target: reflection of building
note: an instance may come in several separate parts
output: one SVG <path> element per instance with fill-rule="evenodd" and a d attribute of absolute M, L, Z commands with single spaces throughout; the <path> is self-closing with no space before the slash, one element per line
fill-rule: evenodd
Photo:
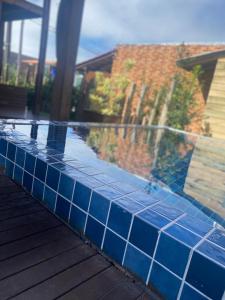
<path fill-rule="evenodd" d="M 198 201 L 218 214 L 222 217 L 225 218 L 225 150 L 225 144 L 223 141 L 215 139 L 199 137 L 196 143 L 195 148 L 193 152 L 188 171 L 184 187 L 184 192 Z"/>

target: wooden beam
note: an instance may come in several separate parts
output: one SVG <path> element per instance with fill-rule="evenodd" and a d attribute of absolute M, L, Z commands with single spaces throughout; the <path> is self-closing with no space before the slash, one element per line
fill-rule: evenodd
<path fill-rule="evenodd" d="M 44 3 L 44 10 L 42 22 L 41 37 L 40 47 L 39 56 L 39 61 L 37 71 L 36 81 L 35 90 L 35 100 L 33 110 L 34 116 L 38 116 L 40 112 L 42 99 L 42 89 L 44 74 L 45 65 L 46 53 L 48 37 L 48 33 L 49 19 L 50 10 L 51 0 L 45 0 Z"/>
<path fill-rule="evenodd" d="M 17 60 L 17 64 L 16 81 L 16 85 L 20 84 L 19 83 L 19 80 L 21 65 L 22 52 L 23 42 L 24 26 L 24 21 L 21 21 L 20 33 L 19 46 Z"/>
<path fill-rule="evenodd" d="M 17 20 L 21 19 L 18 12 L 22 12 L 26 13 L 25 16 L 25 18 L 41 18 L 43 14 L 43 10 L 42 7 L 39 6 L 27 1 L 23 0 L 0 0 L 0 2 L 2 2 L 5 7 L 3 17 L 4 21 L 8 21 Z"/>
<path fill-rule="evenodd" d="M 4 22 L 2 17 L 3 9 L 3 5 L 1 1 L 0 4 L 0 81 L 1 81 L 3 65 L 3 54 L 4 38 Z"/>
<path fill-rule="evenodd" d="M 84 4 L 84 0 L 61 0 L 58 16 L 57 23 L 57 69 L 56 76 L 54 84 L 52 100 L 51 111 L 51 120 L 68 120 L 70 115 L 70 111 L 71 99 L 74 77 L 75 71 L 75 65 L 77 54 L 79 42 L 80 33 L 83 11 Z"/>
<path fill-rule="evenodd" d="M 7 25 L 6 35 L 6 39 L 5 56 L 4 54 L 5 58 L 4 60 L 5 68 L 4 77 L 4 81 L 7 82 L 9 78 L 9 64 L 11 49 L 11 44 L 12 28 L 12 22 L 8 22 Z"/>

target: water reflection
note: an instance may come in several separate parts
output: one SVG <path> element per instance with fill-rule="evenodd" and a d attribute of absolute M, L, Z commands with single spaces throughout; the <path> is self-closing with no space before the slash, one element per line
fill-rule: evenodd
<path fill-rule="evenodd" d="M 48 125 L 33 125 L 29 127 L 31 136 L 47 146 L 62 151 L 66 155 L 79 160 L 96 168 L 101 169 L 110 176 L 115 176 L 126 182 L 139 186 L 150 192 L 155 188 L 154 183 L 157 182 L 182 196 L 205 213 L 223 224 L 225 217 L 225 141 L 185 134 L 167 129 L 153 129 L 125 127 L 76 126 L 72 127 Z M 27 134 L 27 125 L 16 125 L 16 129 Z M 134 174 L 138 176 L 130 175 Z"/>

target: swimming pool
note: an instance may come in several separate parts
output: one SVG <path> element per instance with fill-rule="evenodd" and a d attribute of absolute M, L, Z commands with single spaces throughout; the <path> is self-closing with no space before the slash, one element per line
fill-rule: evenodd
<path fill-rule="evenodd" d="M 1 120 L 0 163 L 6 168 L 6 173 L 42 202 L 53 212 L 76 230 L 83 234 L 112 259 L 142 279 L 145 283 L 153 286 L 169 299 L 221 299 L 224 291 L 225 265 L 225 238 L 223 229 L 225 214 L 225 141 L 185 133 L 166 128 L 150 128 L 127 126 L 115 126 L 95 124 L 87 124 Z"/>

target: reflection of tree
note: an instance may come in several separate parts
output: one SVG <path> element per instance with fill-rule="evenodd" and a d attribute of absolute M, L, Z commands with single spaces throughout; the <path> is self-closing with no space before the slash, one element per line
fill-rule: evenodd
<path fill-rule="evenodd" d="M 184 186 L 185 180 L 187 173 L 193 150 L 193 145 L 187 141 L 186 136 L 181 134 L 176 134 L 173 132 L 165 131 L 160 142 L 157 159 L 154 169 L 152 171 L 152 175 L 166 184 L 173 190 L 178 191 L 176 192 L 182 191 Z"/>

